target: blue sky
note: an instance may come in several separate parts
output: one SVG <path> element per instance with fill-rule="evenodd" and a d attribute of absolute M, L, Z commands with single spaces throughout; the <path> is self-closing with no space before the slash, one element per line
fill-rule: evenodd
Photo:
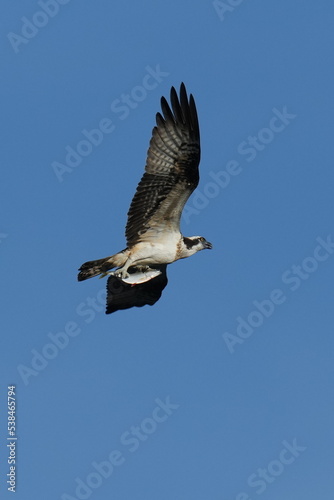
<path fill-rule="evenodd" d="M 309 0 L 197 2 L 130 1 L 126 2 L 25 1 L 8 3 L 1 22 L 2 160 L 0 247 L 2 292 L 0 496 L 10 498 L 6 483 L 9 470 L 6 423 L 7 386 L 15 383 L 17 400 L 16 483 L 17 500 L 130 499 L 234 500 L 331 499 L 333 490 L 333 273 L 334 269 L 333 184 L 333 3 L 327 0 L 318 5 Z M 162 95 L 169 97 L 170 87 L 183 81 L 196 98 L 201 130 L 202 151 L 200 187 L 189 201 L 182 225 L 184 235 L 204 235 L 215 247 L 169 267 L 169 283 L 157 305 L 104 315 L 104 281 L 76 282 L 77 268 L 87 260 L 104 257 L 125 248 L 124 231 L 127 210 L 144 167 L 148 144 Z"/>

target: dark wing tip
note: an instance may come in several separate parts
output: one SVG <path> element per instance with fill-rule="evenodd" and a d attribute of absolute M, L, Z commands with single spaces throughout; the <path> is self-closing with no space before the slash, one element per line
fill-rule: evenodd
<path fill-rule="evenodd" d="M 177 123 L 181 123 L 180 124 L 184 123 L 184 119 L 182 110 L 179 98 L 178 97 L 177 93 L 174 87 L 171 87 L 170 96 L 170 98 L 171 104 L 175 119 L 173 120 Z"/>
<path fill-rule="evenodd" d="M 190 94 L 189 101 L 189 109 L 191 118 L 191 122 L 192 128 L 198 141 L 199 141 L 200 137 L 199 124 L 198 116 L 195 102 L 194 98 L 192 94 Z"/>
<path fill-rule="evenodd" d="M 171 104 L 170 106 L 165 97 L 161 97 L 161 106 L 162 114 L 157 112 L 156 117 L 157 126 L 161 125 L 165 122 L 170 122 L 177 124 L 185 125 L 194 134 L 193 138 L 199 142 L 200 137 L 198 117 L 194 98 L 192 94 L 188 97 L 185 84 L 181 81 L 179 97 L 174 86 L 171 87 L 170 94 L 170 100 Z"/>
<path fill-rule="evenodd" d="M 161 97 L 161 107 L 164 118 L 167 122 L 169 120 L 173 122 L 175 121 L 174 118 L 173 114 L 167 101 L 165 98 L 166 97 Z M 159 119 L 163 119 L 162 115 L 159 113 L 158 112 L 156 116 L 157 118 L 157 123 L 159 126 Z"/>
<path fill-rule="evenodd" d="M 184 83 L 182 82 L 180 86 L 180 99 L 181 109 L 185 115 L 187 115 L 187 113 L 184 113 L 189 107 L 189 104 L 186 89 Z M 184 117 L 187 118 L 187 116 Z"/>

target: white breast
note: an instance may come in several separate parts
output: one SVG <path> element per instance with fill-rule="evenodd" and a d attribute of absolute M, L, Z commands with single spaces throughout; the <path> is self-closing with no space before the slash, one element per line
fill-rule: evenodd
<path fill-rule="evenodd" d="M 180 233 L 174 233 L 164 232 L 149 241 L 144 241 L 136 244 L 131 250 L 131 259 L 136 265 L 168 264 L 174 262 L 176 259 L 177 247 L 181 237 Z"/>

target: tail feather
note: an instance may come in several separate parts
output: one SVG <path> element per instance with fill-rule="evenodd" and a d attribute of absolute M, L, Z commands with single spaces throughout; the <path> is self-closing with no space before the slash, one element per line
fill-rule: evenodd
<path fill-rule="evenodd" d="M 124 265 L 127 259 L 127 249 L 119 253 L 108 257 L 97 260 L 89 261 L 83 264 L 79 269 L 78 277 L 78 281 L 83 281 L 90 278 L 94 277 L 98 275 L 116 267 L 120 267 Z"/>
<path fill-rule="evenodd" d="M 79 269 L 78 277 L 78 281 L 82 281 L 96 276 L 102 273 L 102 265 L 107 262 L 110 257 L 109 257 L 97 260 L 89 261 L 83 264 L 82 265 Z M 113 265 L 110 269 L 114 267 Z"/>

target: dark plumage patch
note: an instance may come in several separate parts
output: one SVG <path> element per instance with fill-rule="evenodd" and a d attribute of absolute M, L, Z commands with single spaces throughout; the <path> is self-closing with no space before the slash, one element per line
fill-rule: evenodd
<path fill-rule="evenodd" d="M 191 239 L 187 237 L 183 237 L 183 241 L 186 246 L 186 247 L 189 251 L 193 246 L 198 244 L 200 240 L 198 239 L 200 238 Z"/>

